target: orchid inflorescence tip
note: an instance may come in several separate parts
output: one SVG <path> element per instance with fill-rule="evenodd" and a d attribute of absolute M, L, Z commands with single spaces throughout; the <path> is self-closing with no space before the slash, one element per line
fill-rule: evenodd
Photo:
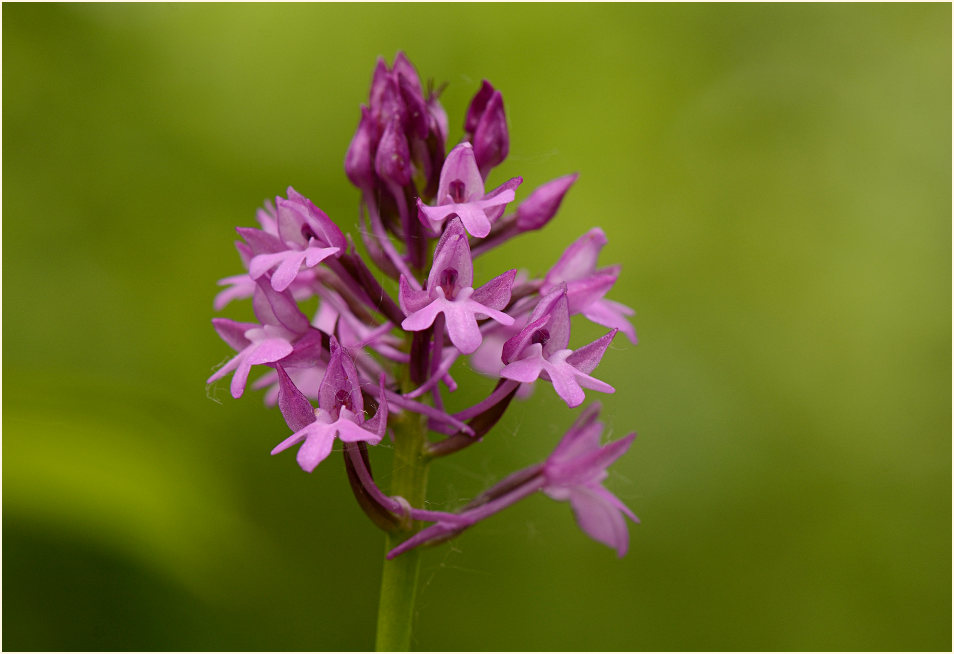
<path fill-rule="evenodd" d="M 635 434 L 601 445 L 600 404 L 588 404 L 545 460 L 508 476 L 454 513 L 424 510 L 379 489 L 370 470 L 369 446 L 378 445 L 403 415 L 416 415 L 431 432 L 420 454 L 431 461 L 485 440 L 515 398 L 524 398 L 538 382 L 548 383 L 570 409 L 583 405 L 587 391 L 614 393 L 614 387 L 592 375 L 618 332 L 636 344 L 630 308 L 606 298 L 620 273 L 620 266 L 597 267 L 597 258 L 608 237 L 598 226 L 571 243 L 541 278 L 517 269 L 481 271 L 491 280 L 476 286 L 475 271 L 481 254 L 550 224 L 579 175 L 574 172 L 543 183 L 516 203 L 524 179 L 516 176 L 490 188 L 486 181 L 508 155 L 510 142 L 502 93 L 485 79 L 467 109 L 462 140 L 448 150 L 449 122 L 436 91 L 426 90 L 408 58 L 400 52 L 391 66 L 379 59 L 373 74 L 370 92 L 344 160 L 345 176 L 361 192 L 360 234 L 364 254 L 324 211 L 292 187 L 257 211 L 258 228 L 237 228 L 241 240 L 235 243 L 246 272 L 222 279 L 214 305 L 218 311 L 237 299 L 251 299 L 255 323 L 213 318 L 214 330 L 237 353 L 207 380 L 210 384 L 231 374 L 230 391 L 235 399 L 244 395 L 252 368 L 266 369 L 251 388 L 264 390 L 267 405 L 278 405 L 291 433 L 271 449 L 274 455 L 295 447 L 298 466 L 311 474 L 340 442 L 355 498 L 376 525 L 390 531 L 406 531 L 411 535 L 387 554 L 390 559 L 413 548 L 444 541 L 535 492 L 569 503 L 581 529 L 622 556 L 628 548 L 627 518 L 638 522 L 632 511 L 604 487 L 608 466 L 629 448 Z M 453 367 L 466 358 L 471 368 L 496 381 L 482 401 L 462 409 L 450 408 L 457 387 Z M 578 314 L 609 329 L 592 343 L 571 346 L 571 317 Z M 378 280 L 383 275 L 397 284 L 396 298 Z M 307 316 L 300 307 L 317 297 L 317 313 Z"/>

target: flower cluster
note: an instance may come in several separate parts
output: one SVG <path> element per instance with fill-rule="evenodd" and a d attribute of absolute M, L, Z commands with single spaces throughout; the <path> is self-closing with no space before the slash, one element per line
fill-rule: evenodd
<path fill-rule="evenodd" d="M 586 534 L 624 554 L 629 541 L 624 516 L 637 517 L 602 485 L 608 465 L 627 450 L 635 435 L 600 446 L 599 404 L 590 404 L 544 462 L 514 473 L 454 513 L 429 511 L 383 492 L 374 482 L 367 449 L 386 437 L 403 438 L 401 416 L 414 416 L 430 433 L 419 454 L 423 461 L 446 456 L 483 440 L 518 393 L 542 380 L 572 409 L 583 404 L 586 390 L 613 394 L 614 388 L 593 375 L 618 331 L 635 343 L 630 309 L 605 297 L 619 276 L 620 266 L 598 267 L 597 260 L 607 236 L 595 227 L 571 244 L 545 275 L 537 279 L 517 270 L 489 271 L 491 280 L 475 287 L 475 263 L 480 255 L 524 233 L 542 228 L 551 220 L 577 177 L 574 173 L 542 184 L 513 208 L 522 178 L 514 177 L 488 190 L 487 179 L 509 152 L 509 135 L 501 93 L 485 80 L 467 110 L 462 141 L 446 152 L 449 121 L 434 89 L 425 90 L 411 62 L 400 52 L 391 67 L 380 59 L 374 72 L 369 97 L 344 161 L 346 176 L 361 191 L 360 235 L 365 253 L 313 202 L 291 188 L 257 212 L 258 228 L 239 228 L 236 246 L 247 272 L 221 280 L 216 310 L 239 298 L 251 298 L 257 323 L 213 318 L 215 331 L 238 353 L 208 379 L 210 384 L 231 374 L 230 391 L 236 399 L 244 394 L 252 366 L 267 369 L 251 386 L 266 390 L 266 403 L 278 405 L 292 433 L 271 450 L 273 455 L 297 446 L 297 462 L 310 473 L 341 443 L 354 494 L 365 511 L 383 529 L 409 531 L 412 535 L 388 554 L 389 558 L 420 545 L 441 542 L 536 491 L 569 504 Z M 452 410 L 447 406 L 457 386 L 451 370 L 463 356 L 476 371 L 497 380 L 485 399 L 467 408 Z M 571 317 L 577 313 L 610 330 L 592 343 L 571 345 Z M 319 307 L 313 318 L 301 311 L 302 303 L 317 297 Z M 381 282 L 368 266 L 370 261 L 389 281 Z"/>

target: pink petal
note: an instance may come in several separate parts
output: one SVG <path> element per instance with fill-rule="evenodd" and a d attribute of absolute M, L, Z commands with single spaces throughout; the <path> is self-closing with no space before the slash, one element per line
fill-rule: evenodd
<path fill-rule="evenodd" d="M 493 309 L 473 300 L 468 298 L 455 303 L 460 305 L 466 307 L 469 312 L 475 315 L 481 315 L 486 316 L 505 326 L 513 325 L 514 319 L 506 313 Z"/>
<path fill-rule="evenodd" d="M 446 158 L 440 176 L 437 196 L 437 201 L 442 204 L 446 204 L 450 199 L 451 182 L 462 181 L 464 188 L 464 196 L 466 200 L 478 199 L 484 197 L 484 184 L 474 155 L 473 146 L 468 142 L 463 142 L 452 149 Z"/>
<path fill-rule="evenodd" d="M 278 405 L 290 429 L 298 431 L 315 421 L 314 409 L 308 399 L 297 387 L 281 365 L 276 365 L 279 386 L 278 399 Z"/>
<path fill-rule="evenodd" d="M 454 270 L 457 274 L 455 288 L 471 287 L 473 283 L 473 264 L 466 231 L 460 219 L 455 217 L 448 222 L 444 232 L 435 247 L 433 264 L 428 277 L 427 286 L 428 290 L 432 292 L 441 282 L 441 275 L 448 270 Z"/>
<path fill-rule="evenodd" d="M 278 267 L 271 277 L 271 284 L 273 289 L 280 292 L 285 290 L 295 279 L 306 257 L 306 251 L 288 251 Z"/>
<path fill-rule="evenodd" d="M 334 415 L 339 405 L 339 393 L 343 391 L 345 395 L 350 396 L 352 410 L 359 413 L 363 411 L 363 400 L 360 390 L 360 382 L 355 365 L 349 353 L 340 345 L 335 337 L 330 336 L 330 359 L 323 379 L 318 392 L 320 408 Z"/>
<path fill-rule="evenodd" d="M 338 431 L 338 438 L 344 442 L 356 442 L 360 441 L 367 442 L 372 445 L 378 444 L 383 437 L 358 425 L 350 419 L 345 417 L 346 413 L 350 414 L 344 407 L 342 410 L 342 417 L 333 425 Z"/>
<path fill-rule="evenodd" d="M 454 211 L 460 219 L 468 233 L 477 238 L 485 238 L 490 232 L 492 223 L 483 209 L 473 204 L 457 204 L 452 206 Z"/>
<path fill-rule="evenodd" d="M 309 434 L 311 430 L 307 426 L 297 431 L 273 448 L 270 453 L 271 455 L 275 455 L 287 449 L 304 440 Z"/>
<path fill-rule="evenodd" d="M 507 364 L 500 372 L 500 376 L 506 378 L 525 383 L 529 383 L 538 379 L 544 367 L 544 361 L 538 352 L 537 354 Z M 533 346 L 538 348 L 538 343 Z"/>
<path fill-rule="evenodd" d="M 237 322 L 230 319 L 222 318 L 212 318 L 213 327 L 220 337 L 231 347 L 236 351 L 240 351 L 246 348 L 251 342 L 244 334 L 251 329 L 261 327 L 258 324 Z"/>
<path fill-rule="evenodd" d="M 582 372 L 587 374 L 593 371 L 598 365 L 606 350 L 619 330 L 613 329 L 602 337 L 583 347 L 576 350 L 566 357 L 566 362 Z"/>
<path fill-rule="evenodd" d="M 253 310 L 262 324 L 269 324 L 279 326 L 283 326 L 292 332 L 301 335 L 308 331 L 310 327 L 310 321 L 299 309 L 293 297 L 287 291 L 277 292 L 264 278 L 256 280 L 258 287 L 253 298 Z"/>
<path fill-rule="evenodd" d="M 579 239 L 570 245 L 545 278 L 548 283 L 556 283 L 575 280 L 586 276 L 595 270 L 598 255 L 603 246 L 608 242 L 605 233 L 598 227 L 590 230 Z"/>
<path fill-rule="evenodd" d="M 585 317 L 598 324 L 620 330 L 634 345 L 638 342 L 635 330 L 631 323 L 624 316 L 636 314 L 634 310 L 621 304 L 604 298 L 587 306 L 582 312 Z"/>
<path fill-rule="evenodd" d="M 599 301 L 614 285 L 618 276 L 618 270 L 609 272 L 595 273 L 583 278 L 566 283 L 569 309 L 571 316 L 582 312 L 589 306 Z"/>
<path fill-rule="evenodd" d="M 547 362 L 544 366 L 545 370 L 549 377 L 557 394 L 567 403 L 568 407 L 573 408 L 582 404 L 585 398 L 585 394 L 576 379 L 577 375 L 577 371 L 570 366 L 564 363 L 557 365 Z"/>
<path fill-rule="evenodd" d="M 334 441 L 334 429 L 329 429 L 330 425 L 321 425 L 325 429 L 317 430 L 313 430 L 299 449 L 297 454 L 296 459 L 302 469 L 310 473 L 330 454 Z"/>
<path fill-rule="evenodd" d="M 431 296 L 426 290 L 417 290 L 412 287 L 405 276 L 402 273 L 399 283 L 399 302 L 401 310 L 407 315 L 417 312 L 426 306 L 431 302 Z"/>
<path fill-rule="evenodd" d="M 624 556 L 627 551 L 629 538 L 625 520 L 616 506 L 606 500 L 603 495 L 588 487 L 573 487 L 570 496 L 570 502 L 577 521 L 582 530 L 593 539 L 607 545 L 616 550 L 619 557 Z"/>
<path fill-rule="evenodd" d="M 249 267 L 249 276 L 253 279 L 257 279 L 263 275 L 269 270 L 282 263 L 286 258 L 289 250 L 285 250 L 275 253 L 260 254 L 255 256 L 250 260 Z M 285 289 L 275 289 L 279 291 Z"/>
<path fill-rule="evenodd" d="M 402 329 L 409 331 L 421 331 L 430 327 L 433 323 L 436 316 L 444 310 L 444 306 L 449 302 L 440 298 L 434 300 L 427 306 L 417 311 L 410 313 L 406 319 L 401 324 Z"/>
<path fill-rule="evenodd" d="M 599 437 L 602 432 L 603 426 L 598 420 L 601 407 L 600 402 L 593 402 L 585 408 L 560 442 L 548 459 L 548 463 L 553 462 L 557 463 L 570 461 L 589 452 L 597 451 L 599 447 Z"/>
<path fill-rule="evenodd" d="M 232 396 L 237 399 L 242 396 L 247 380 L 248 375 L 252 366 L 279 361 L 292 352 L 293 348 L 288 342 L 280 338 L 268 338 L 247 348 L 234 374 L 230 386 Z"/>
<path fill-rule="evenodd" d="M 216 311 L 220 311 L 233 300 L 251 297 L 254 291 L 255 285 L 253 280 L 246 274 L 242 274 L 221 279 L 216 283 L 220 286 L 229 286 L 214 297 L 214 307 Z"/>
<path fill-rule="evenodd" d="M 464 354 L 469 354 L 475 351 L 480 345 L 482 338 L 474 313 L 468 300 L 461 302 L 446 302 L 443 307 L 447 329 L 451 342 Z"/>

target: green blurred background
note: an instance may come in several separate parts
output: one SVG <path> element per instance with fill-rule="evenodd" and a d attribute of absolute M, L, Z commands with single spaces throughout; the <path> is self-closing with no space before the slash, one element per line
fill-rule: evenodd
<path fill-rule="evenodd" d="M 642 519 L 624 560 L 578 531 L 568 506 L 538 495 L 424 556 L 416 648 L 428 650 L 948 650 L 951 646 L 951 5 L 4 5 L 3 9 L 3 647 L 8 650 L 362 650 L 372 648 L 383 538 L 356 507 L 337 456 L 311 476 L 268 451 L 289 433 L 277 410 L 265 410 L 258 392 L 232 401 L 225 382 L 206 389 L 203 381 L 231 352 L 210 328 L 215 280 L 240 271 L 233 225 L 251 225 L 262 201 L 292 184 L 352 231 L 358 200 L 341 167 L 377 57 L 405 49 L 423 77 L 450 83 L 443 97 L 456 141 L 469 100 L 485 76 L 505 93 L 512 155 L 489 181 L 524 176 L 519 198 L 547 179 L 576 170 L 582 174 L 554 224 L 483 259 L 482 280 L 512 265 L 543 273 L 570 241 L 597 224 L 611 237 L 600 261 L 625 265 L 611 298 L 637 308 L 638 347 L 618 338 L 598 372 L 619 391 L 602 399 L 610 435 L 641 434 L 606 482 Z M 514 408 L 486 443 L 433 466 L 430 488 L 434 507 L 453 508 L 505 474 L 543 458 L 575 416 L 545 387 Z M 386 484 L 389 450 L 381 446 L 372 461 Z M 491 383 L 462 374 L 472 389 L 461 407 Z M 600 332 L 581 323 L 574 345 Z M 224 315 L 244 319 L 248 307 L 234 305 Z"/>

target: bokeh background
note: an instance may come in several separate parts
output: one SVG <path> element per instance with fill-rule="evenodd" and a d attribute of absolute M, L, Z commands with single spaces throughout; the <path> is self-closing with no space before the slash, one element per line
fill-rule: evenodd
<path fill-rule="evenodd" d="M 504 92 L 512 154 L 490 183 L 521 174 L 526 181 L 517 198 L 555 175 L 582 173 L 553 224 L 482 259 L 483 280 L 512 265 L 543 273 L 571 240 L 597 224 L 611 237 L 600 261 L 625 265 L 611 298 L 637 308 L 638 347 L 619 337 L 598 372 L 619 391 L 601 398 L 610 435 L 640 434 L 606 483 L 643 518 L 624 560 L 578 531 L 568 506 L 536 496 L 424 556 L 415 648 L 426 650 L 948 650 L 951 646 L 951 5 L 6 5 L 3 11 L 3 647 L 8 650 L 363 650 L 372 648 L 383 538 L 357 508 L 338 459 L 304 475 L 290 456 L 267 456 L 288 429 L 255 392 L 233 401 L 224 382 L 207 389 L 203 380 L 230 355 L 209 324 L 216 279 L 239 272 L 233 225 L 253 225 L 256 207 L 291 184 L 353 231 L 359 198 L 341 169 L 377 57 L 405 49 L 423 77 L 449 83 L 443 97 L 456 141 L 469 100 L 485 76 Z M 506 473 L 542 459 L 577 414 L 541 387 L 481 445 L 431 468 L 433 506 L 452 509 Z M 464 405 L 491 383 L 465 373 Z M 386 485 L 389 451 L 383 445 L 372 459 Z M 574 344 L 600 332 L 581 323 Z M 224 314 L 242 319 L 248 307 L 235 305 Z"/>

